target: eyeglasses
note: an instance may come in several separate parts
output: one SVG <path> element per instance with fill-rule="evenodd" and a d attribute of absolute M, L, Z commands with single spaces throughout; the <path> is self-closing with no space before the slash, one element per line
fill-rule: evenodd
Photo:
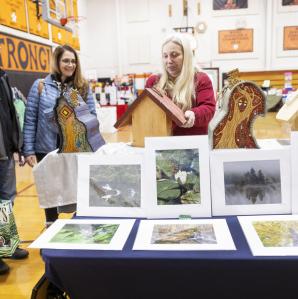
<path fill-rule="evenodd" d="M 75 65 L 77 63 L 75 59 L 64 59 L 60 60 L 65 64 L 68 64 L 66 65 L 70 64 Z"/>

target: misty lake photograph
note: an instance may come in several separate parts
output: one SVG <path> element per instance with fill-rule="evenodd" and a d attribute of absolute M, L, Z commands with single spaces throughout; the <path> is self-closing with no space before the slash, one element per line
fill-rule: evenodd
<path fill-rule="evenodd" d="M 89 207 L 140 207 L 141 197 L 141 165 L 90 165 L 89 194 Z"/>
<path fill-rule="evenodd" d="M 246 205 L 269 204 L 274 204 L 281 203 L 281 189 L 280 166 L 280 160 L 263 160 L 261 161 L 246 161 L 224 162 L 224 175 L 225 197 L 225 201 L 226 205 Z"/>

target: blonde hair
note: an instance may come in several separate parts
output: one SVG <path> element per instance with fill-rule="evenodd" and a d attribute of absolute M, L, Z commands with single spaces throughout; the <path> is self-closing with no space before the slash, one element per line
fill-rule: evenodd
<path fill-rule="evenodd" d="M 190 42 L 190 38 L 186 34 L 176 33 L 166 38 L 162 45 L 162 49 L 167 43 L 172 42 L 180 46 L 183 53 L 183 62 L 181 72 L 175 80 L 175 82 L 171 81 L 165 67 L 165 65 L 163 62 L 163 71 L 159 81 L 157 84 L 158 87 L 164 90 L 172 90 L 172 101 L 176 104 L 184 111 L 188 110 L 192 108 L 193 100 L 195 93 L 194 76 L 197 70 L 194 65 L 193 53 Z"/>
<path fill-rule="evenodd" d="M 79 91 L 80 95 L 85 99 L 88 93 L 88 90 L 89 86 L 87 80 L 86 81 L 82 75 L 81 67 L 79 57 L 77 53 L 71 46 L 67 45 L 62 45 L 64 46 L 57 46 L 54 51 L 52 57 L 52 73 L 56 75 L 57 76 L 61 76 L 61 71 L 59 67 L 59 63 L 64 52 L 67 51 L 71 52 L 74 54 L 76 62 L 76 67 L 71 79 L 75 88 Z"/>

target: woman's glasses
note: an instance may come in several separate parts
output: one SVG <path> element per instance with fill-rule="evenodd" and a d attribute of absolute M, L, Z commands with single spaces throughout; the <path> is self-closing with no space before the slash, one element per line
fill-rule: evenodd
<path fill-rule="evenodd" d="M 67 58 L 61 60 L 63 63 L 68 65 L 69 64 L 75 65 L 77 63 L 75 59 L 65 59 Z"/>

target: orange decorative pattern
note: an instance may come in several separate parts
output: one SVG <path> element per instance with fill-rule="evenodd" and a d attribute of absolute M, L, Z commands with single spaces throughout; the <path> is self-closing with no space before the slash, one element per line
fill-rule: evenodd
<path fill-rule="evenodd" d="M 210 124 L 209 127 L 209 133 L 211 136 L 212 149 L 229 148 L 259 148 L 253 135 L 252 125 L 256 117 L 260 115 L 264 115 L 266 110 L 266 101 L 265 96 L 260 88 L 254 83 L 246 81 L 236 81 L 230 80 L 236 85 L 229 86 L 224 90 L 222 95 L 224 104 Z"/>

